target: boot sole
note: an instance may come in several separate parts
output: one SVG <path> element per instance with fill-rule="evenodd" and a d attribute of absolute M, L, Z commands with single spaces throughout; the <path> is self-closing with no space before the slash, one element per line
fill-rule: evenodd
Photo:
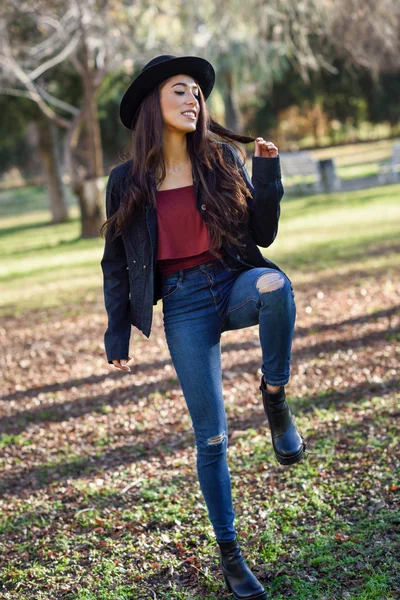
<path fill-rule="evenodd" d="M 260 592 L 259 594 L 251 596 L 252 597 L 247 597 L 246 600 L 268 600 L 267 592 L 263 591 L 265 592 Z M 234 595 L 234 600 L 244 600 L 236 596 L 231 587 L 227 578 L 224 573 L 225 584 L 226 582 L 227 591 Z"/>
<path fill-rule="evenodd" d="M 275 455 L 279 463 L 283 465 L 288 465 L 293 464 L 298 462 L 302 459 L 304 452 L 304 447 L 302 447 L 295 455 L 289 456 L 283 456 L 275 452 Z"/>

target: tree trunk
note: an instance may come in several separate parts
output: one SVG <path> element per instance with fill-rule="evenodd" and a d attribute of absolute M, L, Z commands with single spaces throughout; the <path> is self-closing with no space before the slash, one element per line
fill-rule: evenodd
<path fill-rule="evenodd" d="M 104 199 L 102 179 L 103 171 L 103 157 L 96 96 L 96 89 L 94 81 L 95 73 L 92 67 L 93 62 L 90 57 L 84 28 L 82 28 L 82 82 L 84 91 L 85 123 L 84 133 L 86 137 L 85 141 L 88 152 L 87 168 L 86 173 L 78 169 L 73 169 L 71 183 L 80 205 L 81 213 L 81 238 L 98 237 L 100 228 L 104 219 Z"/>
<path fill-rule="evenodd" d="M 232 71 L 224 70 L 220 72 L 221 79 L 223 83 L 223 93 L 225 109 L 225 127 L 234 131 L 241 131 L 242 129 L 240 122 L 239 112 L 235 98 L 235 91 Z"/>
<path fill-rule="evenodd" d="M 52 217 L 52 223 L 60 223 L 68 220 L 68 209 L 65 196 L 64 186 L 62 181 L 59 149 L 57 143 L 57 134 L 56 125 L 44 114 L 40 113 L 38 122 L 39 140 L 39 150 L 46 174 L 49 201 L 49 205 Z"/>
<path fill-rule="evenodd" d="M 102 177 L 89 179 L 80 178 L 75 180 L 73 188 L 79 203 L 81 214 L 81 237 L 86 238 L 99 237 L 100 228 L 104 220 L 104 212 L 103 208 L 104 200 L 104 187 Z"/>

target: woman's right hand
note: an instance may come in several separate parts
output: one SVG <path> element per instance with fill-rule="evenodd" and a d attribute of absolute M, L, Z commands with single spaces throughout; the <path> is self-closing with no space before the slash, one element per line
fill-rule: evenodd
<path fill-rule="evenodd" d="M 127 365 L 125 364 L 131 360 L 131 357 L 126 358 L 128 359 L 113 360 L 112 362 L 115 367 L 120 370 L 129 371 L 130 371 L 130 367 Z"/>

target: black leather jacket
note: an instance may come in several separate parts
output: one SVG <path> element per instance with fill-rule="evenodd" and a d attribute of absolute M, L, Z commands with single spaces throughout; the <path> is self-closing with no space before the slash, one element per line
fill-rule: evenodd
<path fill-rule="evenodd" d="M 106 238 L 101 265 L 103 273 L 105 307 L 108 315 L 108 326 L 104 335 L 105 349 L 108 363 L 112 364 L 112 360 L 128 359 L 129 353 L 129 344 L 132 325 L 136 326 L 146 337 L 150 337 L 153 312 L 153 307 L 161 297 L 161 280 L 156 270 L 157 254 L 157 212 L 147 205 L 142 215 L 136 218 L 129 232 L 123 233 L 111 242 Z M 278 266 L 264 257 L 257 246 L 266 247 L 271 245 L 277 235 L 280 212 L 280 201 L 284 193 L 281 180 L 280 161 L 279 156 L 272 158 L 252 157 L 252 180 L 235 149 L 229 143 L 221 143 L 226 160 L 233 160 L 240 172 L 253 196 L 248 201 L 250 212 L 249 227 L 244 233 L 245 251 L 238 249 L 225 241 L 221 246 L 236 260 L 251 267 L 270 267 L 283 272 Z M 118 209 L 121 189 L 130 165 L 128 161 L 112 169 L 109 177 L 106 190 L 106 214 L 108 219 Z M 201 203 L 198 178 L 194 177 L 194 189 L 196 205 L 201 216 L 206 209 L 206 205 Z"/>

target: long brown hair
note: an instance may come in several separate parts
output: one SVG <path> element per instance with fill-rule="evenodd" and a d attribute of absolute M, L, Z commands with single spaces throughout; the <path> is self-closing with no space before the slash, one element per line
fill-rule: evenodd
<path fill-rule="evenodd" d="M 225 155 L 221 142 L 230 142 L 234 146 L 245 164 L 246 155 L 235 142 L 248 143 L 256 138 L 238 134 L 224 127 L 211 117 L 199 85 L 199 101 L 200 107 L 195 131 L 186 134 L 188 152 L 192 165 L 192 171 L 199 180 L 199 192 L 208 205 L 203 218 L 209 232 L 210 250 L 213 255 L 221 246 L 223 236 L 229 242 L 238 247 L 243 247 L 240 237 L 249 215 L 246 198 L 251 196 L 246 184 L 237 169 L 231 157 L 231 153 Z M 131 157 L 126 179 L 121 187 L 120 204 L 118 210 L 103 223 L 100 230 L 102 236 L 105 228 L 114 230 L 113 239 L 131 224 L 138 211 L 143 213 L 146 204 L 156 208 L 156 197 L 158 185 L 166 176 L 163 148 L 163 122 L 160 103 L 160 86 L 155 86 L 142 102 L 137 113 L 132 138 Z M 159 178 L 156 173 L 162 173 Z"/>

